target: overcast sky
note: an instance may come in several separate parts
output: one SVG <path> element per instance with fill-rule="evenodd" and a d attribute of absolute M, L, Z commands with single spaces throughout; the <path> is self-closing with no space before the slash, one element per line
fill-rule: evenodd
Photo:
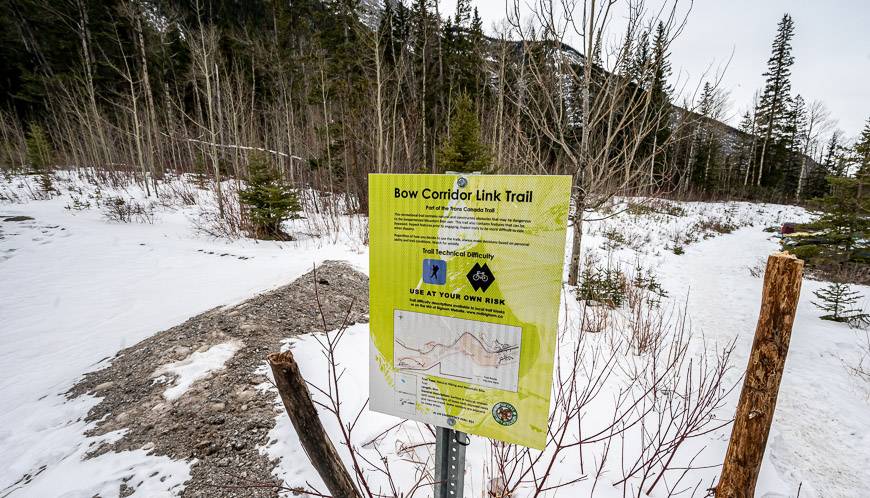
<path fill-rule="evenodd" d="M 824 103 L 848 137 L 856 136 L 870 115 L 870 0 L 697 0 L 692 6 L 687 26 L 672 46 L 670 60 L 681 88 L 694 88 L 704 75 L 720 68 L 725 69 L 721 87 L 730 91 L 731 112 L 729 122 L 736 125 L 742 113 L 751 105 L 754 92 L 763 86 L 763 76 L 778 22 L 786 11 L 794 18 L 795 34 L 792 44 L 795 63 L 792 69 L 792 92 L 801 94 L 808 103 L 818 99 Z M 505 17 L 505 0 L 471 0 L 477 6 L 488 32 Z M 455 8 L 455 0 L 441 0 L 442 15 L 451 15 Z M 648 0 L 648 11 L 657 10 L 663 0 Z M 612 36 L 619 36 L 620 22 L 615 20 Z M 684 2 L 679 4 L 684 12 L 690 4 Z M 625 17 L 624 9 L 616 16 Z"/>

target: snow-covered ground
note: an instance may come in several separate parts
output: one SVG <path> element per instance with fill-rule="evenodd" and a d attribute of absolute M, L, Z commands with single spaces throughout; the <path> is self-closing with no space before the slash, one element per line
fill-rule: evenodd
<path fill-rule="evenodd" d="M 25 474 L 40 474 L 35 480 L 47 483 L 46 488 L 30 485 L 12 496 L 94 496 L 111 496 L 131 466 L 145 476 L 160 470 L 155 486 L 170 467 L 178 485 L 188 478 L 179 471 L 188 465 L 142 454 L 80 461 L 94 441 L 81 435 L 90 425 L 80 421 L 96 400 L 79 399 L 69 403 L 63 395 L 83 373 L 102 367 L 117 351 L 213 307 L 234 304 L 263 291 L 286 284 L 324 260 L 339 259 L 367 267 L 367 253 L 361 252 L 357 241 L 345 238 L 307 238 L 295 242 L 233 241 L 213 240 L 193 232 L 191 220 L 196 214 L 195 208 L 157 209 L 154 224 L 108 222 L 94 200 L 96 188 L 80 179 L 57 183 L 64 194 L 49 200 L 27 200 L 28 185 L 20 178 L 0 183 L 0 194 L 17 194 L 22 203 L 0 203 L 0 216 L 29 216 L 34 220 L 0 222 L 0 496 L 5 497 Z M 112 192 L 104 190 L 99 194 L 103 199 L 112 194 L 140 200 L 145 193 L 132 186 Z M 75 197 L 92 203 L 91 209 L 68 209 Z M 154 489 L 171 489 L 171 485 L 144 489 L 141 496 L 155 496 Z"/>
<path fill-rule="evenodd" d="M 83 435 L 90 425 L 81 420 L 96 400 L 85 397 L 69 401 L 62 395 L 84 373 L 101 367 L 116 351 L 212 307 L 234 303 L 289 281 L 324 259 L 343 259 L 368 272 L 367 251 L 356 236 L 309 237 L 297 242 L 214 241 L 196 234 L 191 227 L 192 208 L 158 209 L 154 224 L 108 223 L 98 209 L 65 209 L 78 194 L 67 193 L 51 200 L 0 204 L 0 216 L 24 215 L 35 219 L 0 224 L 0 496 L 115 496 L 123 479 L 135 473 L 136 496 L 176 495 L 189 475 L 189 463 L 148 454 L 148 449 L 83 458 L 98 440 Z M 725 384 L 738 382 L 750 348 L 759 306 L 762 279 L 752 274 L 779 245 L 763 227 L 808 218 L 803 210 L 786 206 L 739 203 L 673 203 L 681 209 L 668 213 L 631 210 L 620 213 L 625 204 L 614 206 L 613 217 L 586 224 L 583 249 L 601 264 L 652 268 L 668 296 L 663 308 L 685 303 L 693 334 L 688 354 L 699 359 L 737 338 Z M 758 488 L 758 496 L 837 497 L 870 496 L 870 410 L 868 388 L 847 370 L 859 361 L 859 333 L 842 325 L 823 321 L 811 301 L 821 283 L 805 279 L 777 409 Z M 413 445 L 432 440 L 426 427 L 364 410 L 352 439 L 372 461 L 380 461 L 379 452 L 385 452 L 400 489 L 410 489 L 421 467 L 409 461 L 427 459 L 433 447 Z M 623 496 L 621 471 L 643 444 L 630 433 L 614 438 L 611 454 L 598 479 L 594 479 L 603 446 L 597 442 L 559 455 L 552 485 L 578 477 L 581 457 L 587 479 L 550 493 L 560 496 Z M 689 439 L 677 454 L 672 467 L 696 467 L 677 489 L 688 488 L 684 495 L 703 496 L 714 481 L 726 448 L 730 425 Z M 343 409 L 351 419 L 367 400 L 367 324 L 358 324 L 347 329 L 335 354 L 342 369 Z M 276 472 L 290 486 L 323 486 L 309 465 L 286 416 L 276 409 L 276 425 L 263 452 L 282 459 Z M 578 340 L 584 343 L 583 358 L 613 345 L 609 333 L 579 334 L 581 307 L 570 288 L 563 290 L 561 358 L 569 359 Z M 327 385 L 322 335 L 297 338 L 291 341 L 304 376 L 314 385 Z M 166 366 L 180 389 L 166 394 L 183 396 L 183 385 L 205 370 L 219 368 L 232 352 L 232 343 L 204 352 L 187 364 Z M 466 478 L 467 496 L 479 496 L 492 477 L 490 444 L 472 437 Z M 582 424 L 591 429 L 606 423 L 625 372 L 614 372 L 602 394 L 586 407 Z M 739 386 L 715 413 L 717 420 L 732 417 Z M 321 417 L 345 457 L 336 420 L 324 411 Z M 664 497 L 681 473 L 676 469 L 652 494 Z M 1 185 L 26 197 L 19 178 Z M 743 226 L 728 234 L 715 233 L 723 225 Z M 387 483 L 381 475 L 372 475 L 372 482 L 386 489 Z M 126 194 L 141 199 L 142 192 L 129 186 Z M 431 488 L 422 488 L 416 495 L 429 497 Z M 623 367 L 637 361 L 629 354 Z M 635 478 L 628 493 L 637 494 Z M 77 179 L 76 188 L 89 188 Z M 870 289 L 857 287 L 866 296 Z"/>

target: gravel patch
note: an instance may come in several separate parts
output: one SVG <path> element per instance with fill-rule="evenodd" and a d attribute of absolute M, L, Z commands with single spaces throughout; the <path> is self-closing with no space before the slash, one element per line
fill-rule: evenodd
<path fill-rule="evenodd" d="M 266 444 L 268 434 L 275 424 L 276 406 L 273 393 L 263 393 L 255 387 L 268 379 L 255 371 L 264 364 L 267 353 L 280 350 L 281 339 L 324 329 L 315 296 L 315 280 L 320 298 L 322 312 L 329 330 L 339 327 L 353 303 L 348 324 L 368 321 L 368 278 L 345 263 L 328 261 L 305 275 L 288 285 L 228 308 L 215 308 L 119 352 L 107 368 L 88 374 L 67 393 L 70 398 L 90 393 L 103 399 L 87 414 L 87 420 L 98 422 L 88 435 L 95 436 L 118 430 L 127 430 L 121 440 L 94 449 L 92 456 L 111 451 L 145 449 L 150 453 L 193 462 L 190 479 L 181 495 L 187 497 L 238 496 L 278 496 L 274 488 L 250 487 L 251 483 L 268 483 L 276 481 L 272 471 L 276 464 L 256 449 Z M 239 350 L 220 368 L 197 380 L 177 400 L 167 400 L 163 393 L 176 379 L 154 376 L 162 366 L 181 361 L 225 342 L 239 344 Z M 118 491 L 122 497 L 132 494 L 139 483 L 125 482 Z"/>

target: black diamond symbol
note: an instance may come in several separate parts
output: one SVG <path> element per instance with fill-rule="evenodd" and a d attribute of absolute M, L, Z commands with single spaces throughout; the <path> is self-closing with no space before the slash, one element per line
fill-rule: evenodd
<path fill-rule="evenodd" d="M 478 263 L 476 263 L 467 275 L 468 279 L 475 291 L 480 290 L 486 292 L 490 285 L 494 282 L 495 278 L 485 262 L 482 266 Z"/>

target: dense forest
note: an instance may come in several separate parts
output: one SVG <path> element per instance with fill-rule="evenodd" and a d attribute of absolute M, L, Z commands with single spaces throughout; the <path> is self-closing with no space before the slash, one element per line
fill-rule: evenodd
<path fill-rule="evenodd" d="M 831 133 L 831 120 L 821 102 L 809 103 L 790 86 L 791 44 L 796 26 L 787 14 L 778 25 L 763 86 L 736 130 L 720 122 L 728 111 L 727 93 L 712 77 L 684 96 L 673 90 L 669 47 L 686 18 L 631 16 L 619 43 L 609 45 L 604 30 L 614 13 L 593 3 L 575 11 L 534 11 L 526 17 L 510 14 L 495 36 L 487 36 L 471 0 L 457 0 L 455 15 L 445 18 L 434 0 L 388 0 L 383 5 L 351 0 L 254 1 L 116 0 L 7 0 L 0 9 L 0 164 L 6 170 L 91 167 L 132 173 L 151 193 L 166 174 L 197 173 L 213 181 L 222 204 L 221 179 L 247 179 L 250 152 L 263 151 L 276 173 L 288 184 L 346 196 L 350 205 L 365 210 L 368 172 L 429 172 L 467 170 L 508 173 L 555 173 L 575 175 L 577 207 L 590 209 L 616 192 L 697 197 L 762 198 L 790 201 L 825 195 L 828 175 L 846 175 L 852 157 L 840 133 Z"/>

